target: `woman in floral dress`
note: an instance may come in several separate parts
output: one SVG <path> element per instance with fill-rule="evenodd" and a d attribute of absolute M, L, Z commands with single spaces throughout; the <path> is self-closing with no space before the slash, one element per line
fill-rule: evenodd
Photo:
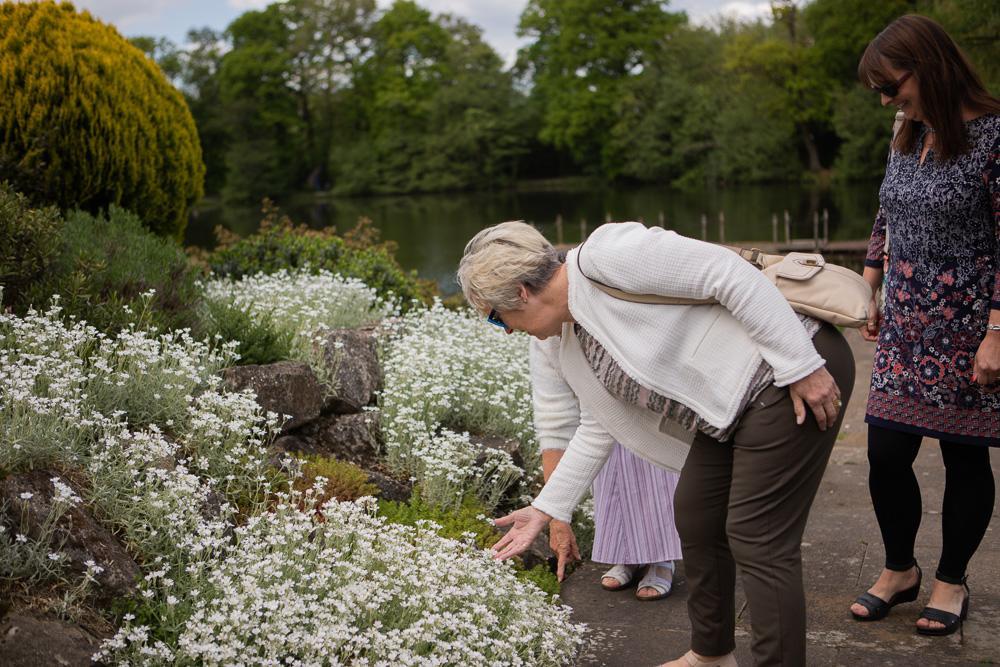
<path fill-rule="evenodd" d="M 885 265 L 884 314 L 875 307 L 864 337 L 877 342 L 866 420 L 869 426 L 870 492 L 886 550 L 885 568 L 876 582 L 850 609 L 858 621 L 884 619 L 892 606 L 918 598 L 922 574 L 914 557 L 914 544 L 921 517 L 921 494 L 912 466 L 923 437 L 938 438 L 947 474 L 942 515 L 943 544 L 929 601 L 916 623 L 918 633 L 937 635 L 954 633 L 968 612 L 967 564 L 984 536 L 992 514 L 995 492 L 989 446 L 1000 446 L 1000 270 L 998 263 L 998 225 L 1000 221 L 1000 102 L 988 93 L 956 45 L 938 24 L 924 17 L 909 14 L 893 22 L 869 44 L 858 69 L 861 80 L 881 94 L 882 105 L 894 104 L 905 117 L 892 143 L 864 275 L 875 290 L 882 282 Z M 888 236 L 888 260 L 882 262 Z"/>

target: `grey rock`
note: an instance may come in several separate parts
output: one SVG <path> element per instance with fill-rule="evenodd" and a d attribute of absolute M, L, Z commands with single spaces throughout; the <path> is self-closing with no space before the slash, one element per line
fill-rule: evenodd
<path fill-rule="evenodd" d="M 387 500 L 401 502 L 407 502 L 410 498 L 412 494 L 412 482 L 401 480 L 378 470 L 370 470 L 366 471 L 369 476 L 369 481 L 377 486 L 379 490 L 379 497 Z"/>
<path fill-rule="evenodd" d="M 377 355 L 377 335 L 373 328 L 336 329 L 327 334 L 322 344 L 325 362 L 330 372 L 333 386 L 328 388 L 328 393 L 322 410 L 326 413 L 350 414 L 360 412 L 362 407 L 371 404 L 375 394 L 382 386 L 382 374 Z"/>
<path fill-rule="evenodd" d="M 86 562 L 92 560 L 103 568 L 103 572 L 96 575 L 96 586 L 93 593 L 97 601 L 108 602 L 117 597 L 133 594 L 136 590 L 140 572 L 138 565 L 114 535 L 98 523 L 87 510 L 85 504 L 79 504 L 65 512 L 56 525 L 51 539 L 52 548 L 65 554 L 70 571 L 80 575 L 87 570 Z M 5 514 L 0 516 L 0 521 L 15 531 L 26 530 L 29 538 L 40 539 L 43 524 L 51 512 L 54 502 L 54 489 L 51 479 L 57 477 L 72 487 L 66 479 L 56 473 L 46 470 L 35 470 L 10 476 L 0 481 L 0 506 L 4 507 Z M 20 498 L 23 493 L 33 494 L 29 499 Z"/>
<path fill-rule="evenodd" d="M 241 391 L 248 388 L 253 390 L 257 397 L 257 402 L 265 409 L 283 415 L 291 415 L 290 419 L 283 424 L 282 433 L 286 433 L 302 426 L 316 419 L 320 415 L 323 404 L 323 389 L 309 365 L 299 362 L 283 361 L 272 364 L 239 366 L 223 370 L 223 378 L 227 386 L 234 391 Z"/>
<path fill-rule="evenodd" d="M 93 664 L 90 657 L 99 650 L 100 639 L 83 630 L 79 626 L 56 620 L 37 618 L 21 614 L 11 614 L 0 620 L 0 663 L 6 667 L 38 667 L 43 665 L 81 667 L 89 667 Z"/>
<path fill-rule="evenodd" d="M 380 436 L 379 431 L 379 417 L 377 411 L 367 411 L 363 413 L 341 415 L 337 414 L 324 416 L 295 433 L 295 437 L 307 444 L 297 451 L 309 454 L 317 454 L 347 461 L 368 469 L 377 468 L 379 463 Z"/>

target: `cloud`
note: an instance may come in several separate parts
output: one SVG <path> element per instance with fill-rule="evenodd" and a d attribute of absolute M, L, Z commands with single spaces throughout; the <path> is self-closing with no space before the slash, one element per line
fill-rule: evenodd
<path fill-rule="evenodd" d="M 754 2 L 736 1 L 723 4 L 719 11 L 721 14 L 734 17 L 740 20 L 753 20 L 770 18 L 772 15 L 771 7 L 769 2 Z"/>
<path fill-rule="evenodd" d="M 231 8 L 242 11 L 257 10 L 262 9 L 272 2 L 272 0 L 227 0 L 227 5 Z"/>
<path fill-rule="evenodd" d="M 186 0 L 180 3 L 175 0 L 146 0 L 142 2 L 136 2 L 132 0 L 76 0 L 75 5 L 77 9 L 87 10 L 94 16 L 105 22 L 111 23 L 123 31 L 127 31 L 129 26 L 160 15 L 165 11 L 180 5 L 188 4 Z"/>
<path fill-rule="evenodd" d="M 518 21 L 528 0 L 418 0 L 418 4 L 436 15 L 447 13 L 460 17 L 481 28 L 485 39 L 498 53 L 509 66 L 516 57 L 516 51 L 524 42 L 515 34 Z M 378 6 L 383 9 L 390 7 L 393 0 L 377 0 Z"/>

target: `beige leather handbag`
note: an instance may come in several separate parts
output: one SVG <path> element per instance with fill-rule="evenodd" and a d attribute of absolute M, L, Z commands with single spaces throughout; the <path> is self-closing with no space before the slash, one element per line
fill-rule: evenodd
<path fill-rule="evenodd" d="M 766 254 L 756 249 L 744 249 L 726 246 L 759 268 L 773 282 L 795 311 L 839 326 L 857 328 L 867 323 L 871 289 L 862 277 L 850 269 L 826 262 L 821 254 L 792 252 L 786 255 Z M 719 303 L 713 299 L 692 299 L 651 294 L 633 294 L 602 283 L 586 276 L 580 266 L 581 245 L 577 253 L 577 264 L 581 274 L 598 288 L 616 298 L 637 303 L 680 305 L 698 305 Z"/>

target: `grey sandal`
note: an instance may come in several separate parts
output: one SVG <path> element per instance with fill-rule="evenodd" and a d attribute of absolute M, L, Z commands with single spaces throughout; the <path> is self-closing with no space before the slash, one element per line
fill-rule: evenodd
<path fill-rule="evenodd" d="M 648 566 L 646 572 L 637 585 L 636 598 L 641 601 L 653 601 L 662 599 L 667 597 L 672 593 L 674 566 L 672 560 L 667 562 L 655 563 Z M 651 588 L 657 591 L 657 595 L 651 596 L 640 596 L 638 592 L 644 588 Z M 669 577 L 660 576 L 661 571 L 669 572 Z"/>
<path fill-rule="evenodd" d="M 601 587 L 612 592 L 627 589 L 633 581 L 636 573 L 640 566 L 635 565 L 616 564 L 602 575 Z M 606 578 L 611 578 L 618 582 L 619 586 L 607 586 L 602 580 Z"/>

